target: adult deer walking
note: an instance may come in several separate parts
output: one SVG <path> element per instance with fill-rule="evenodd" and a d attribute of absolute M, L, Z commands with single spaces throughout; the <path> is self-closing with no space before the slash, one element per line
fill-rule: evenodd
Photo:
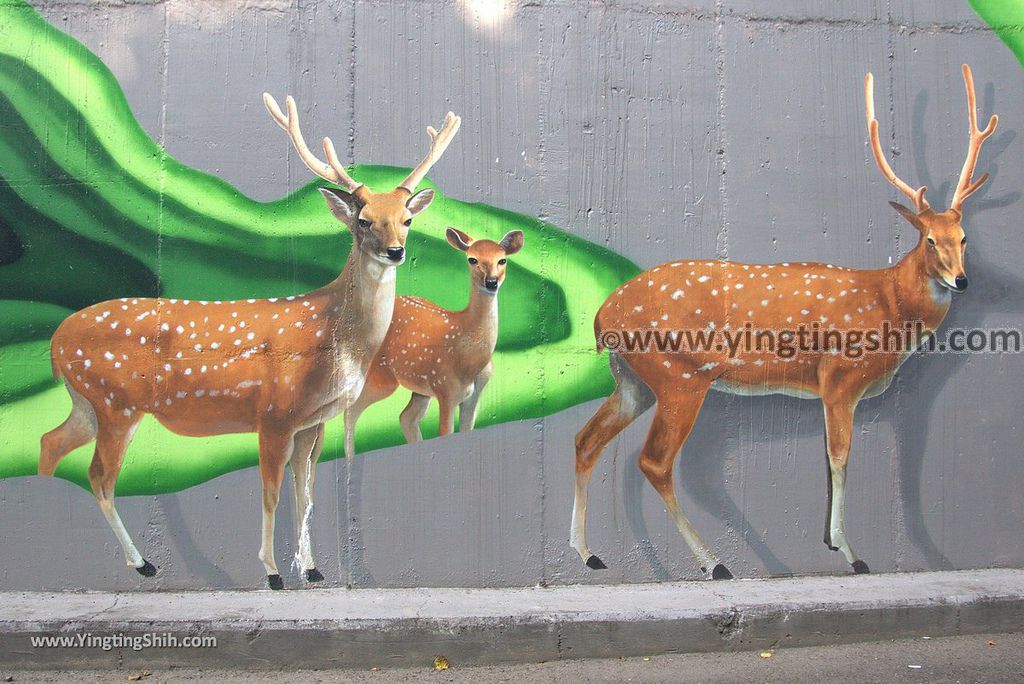
<path fill-rule="evenodd" d="M 400 385 L 412 391 L 412 397 L 400 416 L 402 430 L 409 444 L 421 440 L 420 424 L 432 397 L 438 398 L 440 410 L 439 435 L 450 434 L 454 429 L 455 408 L 459 408 L 459 431 L 473 430 L 477 407 L 482 392 L 493 372 L 492 358 L 497 339 L 498 325 L 497 295 L 506 273 L 507 257 L 519 251 L 524 243 L 523 233 L 517 230 L 507 233 L 500 242 L 485 239 L 475 240 L 462 231 L 449 227 L 445 235 L 452 246 L 466 253 L 471 281 L 470 302 L 465 310 L 449 311 L 421 298 L 407 296 L 398 298 L 389 330 L 371 367 L 361 394 L 345 413 L 345 449 L 347 458 L 354 457 L 354 431 L 361 413 L 371 405 L 390 396 Z"/>
<path fill-rule="evenodd" d="M 747 327 L 761 331 L 792 331 L 798 328 L 861 331 L 902 330 L 911 322 L 919 332 L 905 343 L 862 356 L 840 353 L 834 343 L 799 350 L 786 360 L 769 349 L 740 347 L 735 354 L 712 347 L 635 353 L 610 353 L 610 365 L 618 386 L 576 437 L 576 488 L 570 542 L 590 568 L 606 567 L 586 544 L 585 529 L 588 483 L 593 467 L 606 445 L 645 410 L 656 404 L 656 413 L 639 457 L 639 467 L 656 490 L 706 576 L 723 580 L 733 577 L 698 534 L 680 508 L 673 487 L 673 462 L 688 436 L 709 389 L 742 394 L 784 394 L 820 399 L 824 405 L 828 486 L 824 540 L 829 549 L 841 551 L 857 573 L 868 572 L 868 565 L 855 554 L 847 540 L 844 518 L 845 481 L 855 410 L 859 400 L 882 393 L 903 361 L 942 324 L 954 292 L 962 292 L 969 284 L 964 269 L 963 202 L 988 180 L 988 173 L 972 181 L 982 143 L 994 133 L 999 118 L 993 116 L 984 131 L 977 128 L 975 94 L 971 72 L 964 64 L 970 136 L 967 155 L 949 210 L 936 213 L 925 200 L 925 187 L 914 189 L 896 176 L 884 156 L 874 112 L 872 75 L 865 78 L 866 115 L 870 142 L 878 166 L 884 176 L 914 203 L 916 211 L 890 203 L 920 234 L 919 244 L 894 267 L 877 270 L 859 270 L 818 263 L 744 264 L 719 261 L 676 261 L 652 268 L 622 286 L 603 305 L 594 320 L 599 350 L 624 330 L 722 331 Z"/>
<path fill-rule="evenodd" d="M 311 153 L 302 136 L 294 99 L 286 98 L 287 115 L 268 93 L 263 99 L 274 121 L 287 132 L 302 161 L 316 175 L 343 188 L 320 188 L 331 212 L 352 233 L 353 245 L 339 278 L 317 290 L 297 296 L 224 302 L 131 298 L 99 303 L 68 317 L 55 332 L 50 345 L 54 376 L 63 379 L 72 400 L 72 412 L 62 425 L 41 437 L 40 475 L 52 475 L 62 456 L 95 439 L 96 449 L 87 475 L 100 507 L 122 547 L 127 564 L 148 577 L 157 571 L 137 550 L 114 508 L 114 489 L 126 449 L 142 417 L 148 413 L 173 432 L 191 437 L 256 431 L 259 438 L 259 470 L 262 486 L 262 544 L 259 552 L 272 590 L 283 586 L 274 555 L 274 520 L 286 464 L 292 464 L 298 537 L 296 558 L 308 582 L 323 580 L 314 561 L 308 532 L 316 465 L 322 446 L 325 422 L 345 410 L 359 396 L 368 368 L 390 324 L 395 298 L 395 268 L 405 261 L 405 241 L 413 218 L 433 200 L 433 190 L 414 191 L 457 133 L 461 120 L 449 112 L 440 132 L 427 128 L 432 142 L 425 158 L 393 192 L 375 193 L 351 178 L 338 159 L 330 138 L 322 140 L 327 164 Z"/>

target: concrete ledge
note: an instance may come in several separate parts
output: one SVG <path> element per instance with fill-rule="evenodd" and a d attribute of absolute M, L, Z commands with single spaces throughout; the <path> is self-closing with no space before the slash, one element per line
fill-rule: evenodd
<path fill-rule="evenodd" d="M 886 639 L 921 634 L 935 636 L 1019 630 L 1024 622 L 1024 570 L 991 570 L 612 586 L 577 586 L 524 589 L 422 589 L 137 593 L 0 593 L 0 666 L 19 668 L 126 667 L 188 665 L 194 667 L 280 668 L 379 667 L 423 665 L 440 653 L 462 665 L 685 652 L 735 650 Z M 153 634 L 217 636 L 216 648 L 115 648 L 33 645 L 32 636 L 125 635 L 136 637 Z"/>

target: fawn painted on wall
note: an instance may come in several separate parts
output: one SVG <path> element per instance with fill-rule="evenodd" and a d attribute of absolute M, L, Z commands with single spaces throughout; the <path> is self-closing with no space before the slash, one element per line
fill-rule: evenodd
<path fill-rule="evenodd" d="M 498 291 L 505 279 L 507 259 L 523 247 L 524 239 L 522 231 L 510 231 L 498 242 L 486 239 L 475 240 L 460 230 L 449 226 L 445 234 L 451 246 L 465 253 L 470 276 L 470 301 L 463 311 L 449 311 L 419 297 L 401 297 L 397 300 L 390 328 L 371 367 L 361 395 L 345 413 L 345 457 L 354 457 L 354 433 L 360 415 L 369 406 L 390 396 L 401 386 L 412 391 L 412 397 L 398 419 L 409 443 L 422 440 L 420 425 L 432 397 L 439 401 L 439 435 L 453 433 L 456 407 L 459 411 L 459 431 L 473 430 L 480 397 L 493 372 L 492 358 L 498 335 Z"/>

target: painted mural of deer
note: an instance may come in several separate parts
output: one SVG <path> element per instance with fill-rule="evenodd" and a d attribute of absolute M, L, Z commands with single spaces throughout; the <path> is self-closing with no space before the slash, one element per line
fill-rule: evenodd
<path fill-rule="evenodd" d="M 408 443 L 422 440 L 420 425 L 432 397 L 438 398 L 440 412 L 439 435 L 453 433 L 456 406 L 459 410 L 459 430 L 473 430 L 479 398 L 493 371 L 492 358 L 498 334 L 498 291 L 505 278 L 508 257 L 521 249 L 524 243 L 523 233 L 517 230 L 509 232 L 498 242 L 486 239 L 475 240 L 460 230 L 450 227 L 446 231 L 447 240 L 453 247 L 466 253 L 471 285 L 469 305 L 463 311 L 449 311 L 421 298 L 405 296 L 398 298 L 389 330 L 371 367 L 361 394 L 345 413 L 345 449 L 347 459 L 354 456 L 354 433 L 359 418 L 365 408 L 392 395 L 400 385 L 412 391 L 412 397 L 398 419 Z"/>
<path fill-rule="evenodd" d="M 872 75 L 865 78 L 866 116 L 871 147 L 881 173 L 914 203 L 915 210 L 890 203 L 920 234 L 919 244 L 893 267 L 876 270 L 851 269 L 820 263 L 743 264 L 721 261 L 677 261 L 654 267 L 626 283 L 603 304 L 594 321 L 599 351 L 612 333 L 637 329 L 716 330 L 750 325 L 757 330 L 793 330 L 798 326 L 859 330 L 905 329 L 903 324 L 918 323 L 920 331 L 907 344 L 862 356 L 839 354 L 827 346 L 800 352 L 787 359 L 760 347 L 742 347 L 736 355 L 716 348 L 660 352 L 649 347 L 647 353 L 610 353 L 610 366 L 618 386 L 576 437 L 576 484 L 570 543 L 589 568 L 606 567 L 590 550 L 584 537 L 588 484 L 593 467 L 609 441 L 654 404 L 657 410 L 639 457 L 639 467 L 660 496 L 705 576 L 723 580 L 733 577 L 699 535 L 678 505 L 673 484 L 674 459 L 685 443 L 709 389 L 742 394 L 784 394 L 821 399 L 824 407 L 828 483 L 824 540 L 829 549 L 841 551 L 856 573 L 868 573 L 868 565 L 855 554 L 847 540 L 844 517 L 845 480 L 856 406 L 860 400 L 884 392 L 901 363 L 944 321 L 953 293 L 964 291 L 968 283 L 964 270 L 965 234 L 962 225 L 964 201 L 988 180 L 988 174 L 972 180 L 981 146 L 994 133 L 999 117 L 993 116 L 984 130 L 978 130 L 973 75 L 966 64 L 962 67 L 967 96 L 969 127 L 968 151 L 949 210 L 938 213 L 925 200 L 925 186 L 916 190 L 896 176 L 883 154 L 874 112 Z"/>
<path fill-rule="evenodd" d="M 309 150 L 302 136 L 294 99 L 286 98 L 287 115 L 268 93 L 263 99 L 274 121 L 287 132 L 303 163 L 318 176 L 342 188 L 320 188 L 330 211 L 352 234 L 352 247 L 339 278 L 315 291 L 296 296 L 236 301 L 128 298 L 98 303 L 70 316 L 58 328 L 50 341 L 54 377 L 62 378 L 72 399 L 72 412 L 62 425 L 42 436 L 39 474 L 52 475 L 60 459 L 72 450 L 96 439 L 96 448 L 87 476 L 98 503 L 121 545 L 126 562 L 144 576 L 153 576 L 157 569 L 137 551 L 114 506 L 114 488 L 128 444 L 141 419 L 147 412 L 176 434 L 195 436 L 257 432 L 263 509 L 260 557 L 272 589 L 283 588 L 274 553 L 274 521 L 286 464 L 292 464 L 298 537 L 296 558 L 308 582 L 323 580 L 314 562 L 308 531 L 316 464 L 323 444 L 324 422 L 344 411 L 359 396 L 368 369 L 390 324 L 394 304 L 396 267 L 405 262 L 405 243 L 411 220 L 432 202 L 433 190 L 414 191 L 453 139 L 461 119 L 449 112 L 440 131 L 428 128 L 431 144 L 426 157 L 393 192 L 375 193 L 353 179 L 339 161 L 330 138 L 323 138 L 324 163 Z"/>

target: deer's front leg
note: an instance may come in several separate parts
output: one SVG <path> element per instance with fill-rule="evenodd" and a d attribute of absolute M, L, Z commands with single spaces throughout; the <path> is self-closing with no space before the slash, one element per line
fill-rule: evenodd
<path fill-rule="evenodd" d="M 854 412 L 856 403 L 847 401 L 825 401 L 825 420 L 828 473 L 828 492 L 827 513 L 824 540 L 827 546 L 834 551 L 841 551 L 851 565 L 855 573 L 868 573 L 869 569 L 866 563 L 857 557 L 848 542 L 845 529 L 845 479 L 852 436 Z"/>
<path fill-rule="evenodd" d="M 390 396 L 399 386 L 392 372 L 376 366 L 367 377 L 360 395 L 344 412 L 344 442 L 345 458 L 352 459 L 355 455 L 354 441 L 356 425 L 361 415 L 369 406 Z"/>
<path fill-rule="evenodd" d="M 274 549 L 274 534 L 276 509 L 278 505 L 285 467 L 293 454 L 295 432 L 291 430 L 282 429 L 278 427 L 263 427 L 259 434 L 259 468 L 261 480 L 263 513 L 262 520 L 262 541 L 259 556 L 266 570 L 269 588 L 277 590 L 283 588 L 283 582 L 276 565 Z"/>
<path fill-rule="evenodd" d="M 296 534 L 297 544 L 296 559 L 304 574 L 305 579 L 310 582 L 317 582 L 324 579 L 322 573 L 316 569 L 312 551 L 311 534 L 311 520 L 316 466 L 323 447 L 324 425 L 321 424 L 301 431 L 295 435 L 293 451 L 290 461 L 292 468 L 297 530 Z"/>
<path fill-rule="evenodd" d="M 493 363 L 490 361 L 484 369 L 475 380 L 473 390 L 469 397 L 464 400 L 460 405 L 459 412 L 459 432 L 471 431 L 475 425 L 478 404 L 483 390 L 493 373 Z"/>

